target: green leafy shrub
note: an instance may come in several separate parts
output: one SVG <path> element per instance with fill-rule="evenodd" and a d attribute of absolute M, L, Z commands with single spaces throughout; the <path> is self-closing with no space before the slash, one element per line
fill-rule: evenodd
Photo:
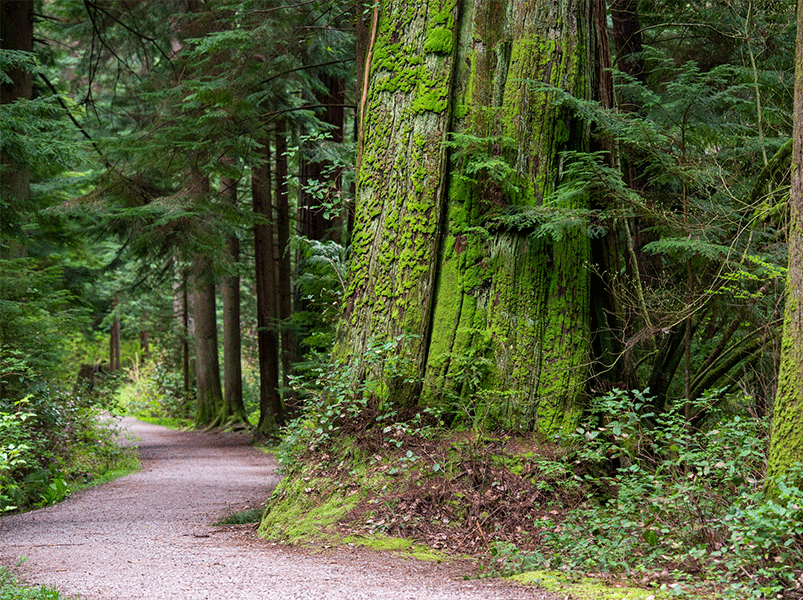
<path fill-rule="evenodd" d="M 47 586 L 39 586 L 35 587 L 22 585 L 6 568 L 0 566 L 0 600 L 61 600 L 65 598 L 55 587 Z"/>
<path fill-rule="evenodd" d="M 304 403 L 304 412 L 286 426 L 278 454 L 281 463 L 289 470 L 305 453 L 328 446 L 338 435 L 365 431 L 374 428 L 378 439 L 424 431 L 430 421 L 440 422 L 440 414 L 435 409 L 427 409 L 421 414 L 399 415 L 399 409 L 390 400 L 387 382 L 409 382 L 409 360 L 403 349 L 407 335 L 402 334 L 392 339 L 369 343 L 364 353 L 336 364 L 330 364 L 328 357 L 322 353 L 313 355 L 315 359 L 305 364 L 290 378 L 294 389 Z"/>
<path fill-rule="evenodd" d="M 53 386 L 42 384 L 32 389 L 31 395 L 12 405 L 0 403 L 0 512 L 23 508 L 45 506 L 64 499 L 75 485 L 83 485 L 107 472 L 132 463 L 131 450 L 119 447 L 116 430 L 102 411 L 82 398 Z"/>
<path fill-rule="evenodd" d="M 566 570 L 608 571 L 661 580 L 655 573 L 670 573 L 673 580 L 687 585 L 676 587 L 676 591 L 702 586 L 714 587 L 726 598 L 798 598 L 803 568 L 803 496 L 800 467 L 775 482 L 777 497 L 766 499 L 763 487 L 766 437 L 764 420 L 713 407 L 713 397 L 706 396 L 690 407 L 693 412 L 705 412 L 707 426 L 694 430 L 680 409 L 657 413 L 649 396 L 638 391 L 628 393 L 616 390 L 594 401 L 585 424 L 561 440 L 571 449 L 562 461 L 574 473 L 574 481 L 586 490 L 587 501 L 558 518 L 538 518 L 543 550 L 530 555 L 507 547 L 497 547 L 494 559 L 498 570 L 504 572 L 541 567 Z"/>
<path fill-rule="evenodd" d="M 32 413 L 24 411 L 24 401 L 19 401 L 14 407 L 13 412 L 0 412 L 0 512 L 13 510 L 25 502 L 25 495 L 20 485 L 20 481 L 24 472 L 35 459 L 33 452 L 35 448 L 28 430 L 25 426 L 25 421 L 34 416 Z"/>
<path fill-rule="evenodd" d="M 129 382 L 120 386 L 117 392 L 117 402 L 121 409 L 130 414 L 143 417 L 179 419 L 192 419 L 195 409 L 193 398 L 184 392 L 182 375 L 173 371 L 160 362 L 142 365 L 137 362 L 132 368 L 125 371 Z"/>

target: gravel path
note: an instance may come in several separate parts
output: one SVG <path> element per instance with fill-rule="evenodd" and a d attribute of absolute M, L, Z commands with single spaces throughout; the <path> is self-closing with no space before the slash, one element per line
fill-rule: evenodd
<path fill-rule="evenodd" d="M 466 565 L 429 563 L 394 557 L 390 554 L 345 547 L 315 554 L 255 538 L 254 526 L 212 526 L 220 517 L 264 503 L 278 480 L 272 458 L 249 446 L 243 435 L 200 432 L 179 432 L 125 418 L 122 423 L 132 432 L 140 451 L 142 471 L 77 494 L 58 505 L 27 513 L 0 518 L 0 565 L 12 567 L 24 556 L 28 560 L 13 570 L 30 583 L 55 585 L 64 592 L 88 600 L 168 599 L 173 600 L 216 600 L 269 598 L 354 600 L 363 599 L 470 600 L 510 599 L 551 600 L 556 596 L 491 580 L 463 580 Z"/>

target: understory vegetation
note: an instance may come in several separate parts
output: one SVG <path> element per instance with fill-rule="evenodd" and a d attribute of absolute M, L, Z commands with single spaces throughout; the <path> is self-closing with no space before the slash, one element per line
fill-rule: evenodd
<path fill-rule="evenodd" d="M 778 493 L 768 501 L 764 496 L 767 420 L 751 412 L 751 400 L 739 394 L 707 393 L 689 406 L 679 405 L 657 412 L 649 392 L 615 390 L 594 400 L 580 428 L 548 440 L 533 434 L 490 432 L 478 427 L 450 425 L 448 415 L 434 409 L 412 410 L 403 415 L 387 409 L 366 410 L 365 389 L 350 389 L 350 368 L 344 367 L 316 380 L 324 383 L 310 399 L 310 411 L 290 424 L 279 452 L 286 476 L 272 497 L 260 528 L 261 535 L 296 543 L 311 541 L 328 544 L 350 540 L 369 544 L 378 536 L 401 537 L 443 552 L 481 557 L 485 575 L 501 576 L 531 571 L 563 572 L 568 583 L 592 573 L 602 581 L 623 581 L 657 593 L 690 598 L 803 598 L 803 469 L 800 465 L 774 483 Z M 685 416 L 688 410 L 705 417 L 693 426 Z"/>
<path fill-rule="evenodd" d="M 0 600 L 61 600 L 65 598 L 58 590 L 50 586 L 23 586 L 7 569 L 0 567 Z"/>
<path fill-rule="evenodd" d="M 50 387 L 44 387 L 9 406 L 0 405 L 0 513 L 22 509 L 43 507 L 63 500 L 73 491 L 135 469 L 138 463 L 132 451 L 121 446 L 114 417 L 90 401 L 66 391 Z"/>

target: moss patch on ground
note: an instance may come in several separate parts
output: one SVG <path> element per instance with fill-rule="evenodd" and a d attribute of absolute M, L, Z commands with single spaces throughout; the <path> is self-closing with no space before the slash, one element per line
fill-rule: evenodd
<path fill-rule="evenodd" d="M 529 585 L 536 585 L 548 591 L 562 595 L 568 595 L 585 600 L 660 600 L 672 596 L 667 592 L 631 587 L 605 580 L 585 577 L 574 581 L 562 573 L 547 571 L 530 571 L 511 576 L 510 579 L 518 583 Z"/>
<path fill-rule="evenodd" d="M 337 530 L 338 521 L 358 504 L 359 496 L 358 491 L 338 489 L 330 482 L 314 479 L 307 480 L 301 477 L 283 479 L 274 492 L 269 502 L 258 531 L 260 536 L 289 543 L 320 542 L 333 541 L 341 537 Z"/>
<path fill-rule="evenodd" d="M 348 536 L 343 539 L 344 543 L 365 547 L 372 550 L 391 552 L 399 556 L 427 561 L 441 562 L 445 558 L 444 554 L 425 545 L 421 544 L 417 544 L 407 539 L 387 536 L 379 534 L 364 536 Z"/>

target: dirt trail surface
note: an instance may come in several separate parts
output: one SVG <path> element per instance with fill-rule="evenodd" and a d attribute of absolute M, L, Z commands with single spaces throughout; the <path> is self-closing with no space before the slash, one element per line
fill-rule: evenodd
<path fill-rule="evenodd" d="M 466 564 L 436 564 L 395 557 L 389 554 L 348 547 L 313 553 L 260 540 L 255 535 L 254 526 L 213 526 L 215 521 L 230 514 L 265 503 L 277 481 L 273 459 L 248 445 L 244 435 L 201 432 L 177 432 L 129 419 L 122 420 L 140 451 L 142 471 L 76 494 L 63 503 L 32 512 L 0 518 L 0 565 L 13 567 L 23 555 L 29 560 L 13 570 L 31 584 L 53 584 L 66 594 L 88 600 L 127 600 L 145 598 L 152 600 L 306 599 L 525 600 L 549 600 L 556 597 L 534 589 L 512 587 L 495 580 L 463 580 Z"/>

